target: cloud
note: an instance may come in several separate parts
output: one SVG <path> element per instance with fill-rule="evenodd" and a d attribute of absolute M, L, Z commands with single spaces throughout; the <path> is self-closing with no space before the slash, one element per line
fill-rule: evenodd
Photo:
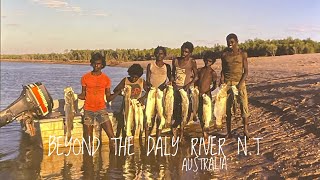
<path fill-rule="evenodd" d="M 69 3 L 65 0 L 33 0 L 34 2 L 43 6 L 49 8 L 55 9 L 60 12 L 69 12 L 77 15 L 86 16 L 95 16 L 106 17 L 112 15 L 101 11 L 92 11 L 82 9 L 80 6 L 76 6 Z"/>
<path fill-rule="evenodd" d="M 59 8 L 68 6 L 68 3 L 62 0 L 35 0 L 33 1 L 39 4 L 46 6 L 44 7 L 53 8 Z"/>
<path fill-rule="evenodd" d="M 106 13 L 100 12 L 95 12 L 91 14 L 94 16 L 99 16 L 106 17 L 111 15 Z"/>
<path fill-rule="evenodd" d="M 56 9 L 59 11 L 69 12 L 80 13 L 84 10 L 80 9 L 82 8 L 78 6 L 67 6 L 62 8 Z"/>
<path fill-rule="evenodd" d="M 291 27 L 287 28 L 287 31 L 294 32 L 302 33 L 313 32 L 320 32 L 320 26 L 316 25 L 307 25 L 305 26 L 301 26 Z"/>
<path fill-rule="evenodd" d="M 57 10 L 60 11 L 68 12 L 81 13 L 82 11 L 81 7 L 77 6 L 70 5 L 69 3 L 64 0 L 32 0 L 36 3 L 48 8 L 52 8 Z"/>

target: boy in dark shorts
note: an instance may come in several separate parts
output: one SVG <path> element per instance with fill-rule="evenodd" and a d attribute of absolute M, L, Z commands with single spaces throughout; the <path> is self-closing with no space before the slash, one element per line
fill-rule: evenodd
<path fill-rule="evenodd" d="M 174 139 L 175 138 L 176 140 L 177 134 L 177 127 L 181 124 L 180 133 L 181 131 L 180 135 L 183 139 L 183 133 L 184 123 L 186 123 L 187 122 L 182 122 L 182 98 L 179 91 L 180 89 L 184 89 L 187 92 L 189 92 L 190 87 L 194 85 L 194 83 L 197 79 L 197 66 L 195 60 L 191 57 L 194 47 L 192 43 L 190 42 L 185 42 L 181 47 L 181 57 L 176 58 L 172 62 L 172 82 L 174 90 L 174 107 L 173 118 L 174 122 L 172 126 Z"/>
<path fill-rule="evenodd" d="M 198 85 L 199 93 L 199 105 L 198 114 L 201 124 L 201 126 L 203 130 L 204 137 L 207 142 L 208 139 L 208 135 L 207 130 L 209 129 L 204 129 L 204 124 L 202 116 L 203 114 L 203 99 L 202 94 L 207 94 L 211 99 L 211 91 L 215 89 L 216 87 L 217 73 L 212 69 L 211 65 L 215 64 L 216 58 L 215 53 L 211 51 L 207 51 L 204 55 L 203 60 L 205 64 L 205 66 L 201 68 L 198 69 L 198 80 L 196 84 Z"/>

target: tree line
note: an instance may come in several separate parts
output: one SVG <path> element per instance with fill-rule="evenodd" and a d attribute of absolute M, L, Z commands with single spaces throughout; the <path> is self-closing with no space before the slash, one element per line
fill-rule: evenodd
<path fill-rule="evenodd" d="M 1 55 L 1 59 L 14 59 L 37 60 L 71 61 L 75 61 L 79 62 L 84 61 L 89 61 L 92 53 L 99 51 L 105 56 L 106 60 L 121 61 L 133 61 L 150 60 L 155 59 L 154 54 L 153 56 L 154 48 L 150 49 L 118 49 L 114 50 L 110 49 L 90 50 L 65 50 L 64 53 L 36 54 L 10 55 Z M 285 39 L 275 40 L 266 40 L 258 39 L 248 40 L 244 42 L 239 44 L 239 47 L 244 50 L 248 53 L 248 57 L 271 56 L 289 55 L 298 54 L 316 53 L 320 53 L 320 42 L 314 41 L 309 38 L 304 40 L 296 39 L 289 37 Z M 202 58 L 205 51 L 211 50 L 217 53 L 217 57 L 227 46 L 217 44 L 212 47 L 200 46 L 195 47 L 193 52 L 193 56 L 196 60 Z M 180 48 L 167 48 L 167 55 L 166 59 L 172 59 L 176 57 L 180 56 Z"/>

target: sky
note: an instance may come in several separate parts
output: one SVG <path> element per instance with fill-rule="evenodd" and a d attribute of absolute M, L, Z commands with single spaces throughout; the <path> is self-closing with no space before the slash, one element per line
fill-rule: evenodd
<path fill-rule="evenodd" d="M 75 0 L 1 0 L 1 54 L 54 53 L 61 53 L 71 49 L 125 49 L 129 48 L 142 49 L 154 48 L 159 45 L 172 48 L 178 48 L 186 41 L 190 41 L 196 46 L 206 46 L 211 47 L 217 44 L 225 45 L 225 37 L 230 33 L 237 33 L 240 43 L 250 39 L 258 38 L 263 39 L 280 39 L 288 37 L 303 39 L 310 38 L 316 41 L 320 41 L 320 1 L 314 0 L 230 0 L 226 1 L 220 0 L 183 0 Z"/>

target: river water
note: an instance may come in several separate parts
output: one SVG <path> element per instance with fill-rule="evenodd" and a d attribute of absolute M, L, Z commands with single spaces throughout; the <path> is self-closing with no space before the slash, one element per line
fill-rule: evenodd
<path fill-rule="evenodd" d="M 68 156 L 54 154 L 48 157 L 48 151 L 44 151 L 32 143 L 22 132 L 18 122 L 14 122 L 4 127 L 0 128 L 0 179 L 136 179 L 206 179 L 215 178 L 217 170 L 200 170 L 194 171 L 194 167 L 189 171 L 182 170 L 183 163 L 183 159 L 190 156 L 190 146 L 183 147 L 179 147 L 176 156 L 165 156 L 150 154 L 146 156 L 147 146 L 136 142 L 133 148 L 134 155 L 120 156 L 110 153 L 107 145 L 101 147 L 93 157 L 80 154 L 79 155 L 71 154 Z M 82 75 L 92 69 L 89 65 L 43 64 L 31 63 L 1 62 L 1 105 L 0 109 L 3 109 L 19 97 L 23 85 L 36 82 L 42 82 L 54 99 L 63 99 L 63 89 L 67 86 L 72 86 L 76 93 L 79 93 L 81 88 L 80 81 Z M 112 79 L 112 88 L 114 88 L 127 73 L 126 68 L 112 67 L 107 67 L 102 70 Z"/>

